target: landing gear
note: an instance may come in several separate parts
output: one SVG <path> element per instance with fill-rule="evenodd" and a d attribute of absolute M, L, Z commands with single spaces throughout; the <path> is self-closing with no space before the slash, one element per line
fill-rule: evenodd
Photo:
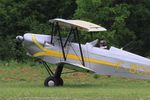
<path fill-rule="evenodd" d="M 57 86 L 63 86 L 63 82 L 62 78 L 57 78 L 49 76 L 49 77 L 46 78 L 44 82 L 44 86 L 48 87 Z"/>
<path fill-rule="evenodd" d="M 64 63 L 63 65 L 62 63 L 57 65 L 57 67 L 55 71 L 55 73 L 53 73 L 51 69 L 49 67 L 44 61 L 43 64 L 48 72 L 49 73 L 49 77 L 46 78 L 44 82 L 44 86 L 48 87 L 57 86 L 63 86 L 63 78 L 62 80 L 61 75 L 63 68 Z"/>

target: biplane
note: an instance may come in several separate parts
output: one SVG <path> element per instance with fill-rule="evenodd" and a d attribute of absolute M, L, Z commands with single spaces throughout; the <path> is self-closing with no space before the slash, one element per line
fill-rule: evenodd
<path fill-rule="evenodd" d="M 42 60 L 42 62 L 49 74 L 49 76 L 45 79 L 44 84 L 44 85 L 48 87 L 51 86 L 62 86 L 63 84 L 63 78 L 62 80 L 61 75 L 64 67 L 65 68 L 71 69 L 77 71 L 94 73 L 102 75 L 106 75 L 119 76 L 130 78 L 146 79 L 150 79 L 150 59 L 146 58 L 143 57 L 129 52 L 112 46 L 108 49 L 100 48 L 95 45 L 97 45 L 99 40 L 97 39 L 90 42 L 84 43 L 86 44 L 81 44 L 81 38 L 80 32 L 84 30 L 87 34 L 89 33 L 96 34 L 96 32 L 106 31 L 106 30 L 103 26 L 97 25 L 93 23 L 81 20 L 68 20 L 57 18 L 48 21 L 52 24 L 52 30 L 51 35 L 47 35 L 39 34 L 27 33 L 23 35 L 25 36 L 17 36 L 16 39 L 20 41 L 22 41 L 24 47 L 29 55 L 33 57 L 36 57 Z M 63 36 L 60 29 L 64 28 L 69 31 L 68 32 L 66 37 L 63 37 Z M 51 68 L 47 63 L 56 64 L 57 66 L 55 72 L 52 71 Z"/>

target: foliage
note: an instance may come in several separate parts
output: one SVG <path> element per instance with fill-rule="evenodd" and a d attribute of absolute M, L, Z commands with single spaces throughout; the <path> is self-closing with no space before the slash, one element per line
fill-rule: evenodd
<path fill-rule="evenodd" d="M 18 35 L 22 35 L 27 32 L 37 33 L 44 34 L 49 34 L 51 31 L 51 27 L 48 22 L 48 20 L 54 18 L 58 17 L 68 19 L 81 19 L 96 23 L 103 26 L 109 30 L 106 32 L 100 32 L 100 34 L 94 34 L 94 38 L 98 37 L 101 38 L 107 39 L 110 44 L 118 47 L 125 47 L 126 50 L 145 56 L 150 56 L 150 44 L 149 46 L 150 36 L 150 0 L 64 0 L 8 0 L 0 0 L 0 55 L 0 59 L 2 60 L 17 59 L 22 60 L 25 56 L 25 52 L 20 46 L 22 45 L 15 41 L 15 37 Z M 85 36 L 85 33 L 81 33 L 82 42 L 85 43 L 85 40 L 90 42 L 90 36 L 88 35 Z M 131 45 L 125 45 L 129 43 Z"/>
<path fill-rule="evenodd" d="M 7 60 L 4 58 L 8 58 L 8 60 L 11 60 L 11 58 L 16 58 L 21 55 L 22 52 L 21 51 L 17 49 L 20 45 L 20 42 L 17 47 L 17 45 L 14 45 L 18 43 L 15 43 L 15 39 L 11 39 L 10 35 L 9 37 L 3 38 L 0 37 L 0 59 L 3 60 Z M 20 56 L 19 58 L 21 58 Z"/>
<path fill-rule="evenodd" d="M 56 18 L 56 17 L 69 18 L 73 16 L 74 10 L 76 7 L 76 5 L 75 0 L 64 0 L 66 1 L 60 0 L 0 0 L 0 43 L 1 41 L 0 48 L 0 59 L 9 59 L 11 58 L 16 59 L 16 55 L 17 56 L 17 59 L 22 60 L 22 56 L 26 55 L 21 51 L 24 51 L 18 46 L 22 46 L 14 40 L 17 35 L 22 35 L 27 32 L 37 33 L 46 34 L 50 34 L 51 30 L 50 31 L 50 26 L 48 22 L 49 19 Z M 20 55 L 20 57 L 18 56 L 17 55 Z"/>
<path fill-rule="evenodd" d="M 118 47 L 122 47 L 127 44 L 130 43 L 130 46 L 127 48 L 126 49 L 133 52 L 146 56 L 149 53 L 150 49 L 149 41 L 150 39 L 150 20 L 149 22 L 150 14 L 150 8 L 149 3 L 150 1 L 145 0 L 139 1 L 141 0 L 78 0 L 76 1 L 78 6 L 75 14 L 75 18 L 83 19 L 84 20 L 91 21 L 95 23 L 100 24 L 108 29 L 108 32 L 104 32 L 106 33 L 101 35 L 104 37 L 108 39 L 112 44 L 118 46 Z M 135 41 L 133 42 L 131 44 L 131 41 Z M 101 37 L 103 37 L 102 36 L 98 36 Z"/>

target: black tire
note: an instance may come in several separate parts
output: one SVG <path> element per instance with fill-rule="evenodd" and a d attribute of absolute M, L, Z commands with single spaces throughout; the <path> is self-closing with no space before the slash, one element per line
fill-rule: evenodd
<path fill-rule="evenodd" d="M 55 86 L 63 86 L 63 82 L 62 78 L 57 78 L 53 79 L 55 80 Z"/>
<path fill-rule="evenodd" d="M 54 78 L 49 76 L 49 77 L 46 78 L 44 82 L 44 86 L 47 87 L 51 86 L 49 85 L 49 81 L 50 81 L 54 82 L 54 86 L 55 86 Z"/>
<path fill-rule="evenodd" d="M 63 82 L 62 78 L 55 78 L 50 76 L 46 78 L 44 82 L 44 86 L 48 87 L 53 86 L 63 86 Z"/>

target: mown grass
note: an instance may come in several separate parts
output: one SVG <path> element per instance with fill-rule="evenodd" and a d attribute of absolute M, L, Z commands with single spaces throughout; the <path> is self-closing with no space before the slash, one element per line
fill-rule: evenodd
<path fill-rule="evenodd" d="M 52 100 L 50 99 L 57 100 L 149 100 L 150 98 L 150 81 L 143 80 L 131 79 L 117 77 L 113 77 L 109 78 L 106 76 L 98 76 L 91 74 L 83 73 L 79 73 L 63 74 L 62 76 L 64 80 L 64 84 L 65 83 L 63 87 L 53 87 L 47 88 L 43 86 L 43 82 L 44 80 L 48 75 L 47 73 L 42 66 L 37 63 L 29 62 L 31 63 L 18 63 L 14 61 L 10 61 L 9 63 L 7 62 L 1 62 L 0 65 L 0 100 Z M 65 69 L 65 71 L 69 71 L 67 70 Z"/>

